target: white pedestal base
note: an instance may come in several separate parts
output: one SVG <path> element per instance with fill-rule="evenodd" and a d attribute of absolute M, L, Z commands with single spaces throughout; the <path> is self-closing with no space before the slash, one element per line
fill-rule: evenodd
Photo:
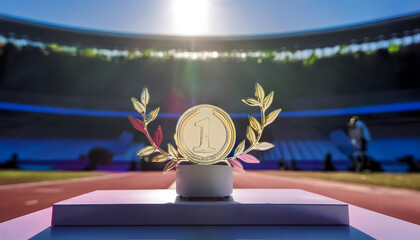
<path fill-rule="evenodd" d="M 233 190 L 233 177 L 232 168 L 227 165 L 179 165 L 176 170 L 176 193 L 182 197 L 197 198 L 209 198 L 226 197 L 231 195 Z"/>

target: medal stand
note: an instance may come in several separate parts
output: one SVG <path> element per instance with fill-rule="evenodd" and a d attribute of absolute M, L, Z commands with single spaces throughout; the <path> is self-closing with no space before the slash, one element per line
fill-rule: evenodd
<path fill-rule="evenodd" d="M 52 226 L 103 226 L 126 225 L 158 226 L 167 225 L 349 225 L 348 205 L 343 202 L 301 190 L 293 189 L 233 189 L 233 179 L 232 168 L 227 165 L 199 165 L 187 164 L 177 166 L 176 183 L 176 190 L 120 190 L 96 191 L 54 204 L 53 209 Z"/>
<path fill-rule="evenodd" d="M 174 190 L 112 190 L 96 191 L 63 201 L 53 205 L 52 226 L 99 226 L 146 225 L 151 226 L 178 225 L 349 225 L 348 204 L 326 197 L 301 190 L 293 189 L 235 189 L 230 197 L 217 199 L 193 198 L 186 200 L 177 195 Z"/>

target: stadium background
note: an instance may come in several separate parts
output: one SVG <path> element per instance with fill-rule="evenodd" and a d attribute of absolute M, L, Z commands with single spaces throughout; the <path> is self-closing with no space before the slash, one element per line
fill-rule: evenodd
<path fill-rule="evenodd" d="M 177 37 L 132 35 L 73 29 L 2 16 L 0 20 L 1 46 L 0 69 L 1 152 L 0 161 L 5 164 L 17 158 L 19 169 L 57 169 L 80 170 L 86 167 L 90 150 L 98 147 L 107 149 L 111 154 L 112 161 L 97 168 L 105 170 L 128 170 L 131 161 L 137 162 L 136 152 L 145 142 L 144 137 L 133 130 L 126 117 L 133 112 L 129 97 L 139 95 L 143 86 L 148 86 L 151 93 L 151 106 L 161 106 L 161 113 L 156 122 L 164 128 L 164 141 L 171 141 L 177 118 L 190 106 L 202 103 L 214 104 L 231 113 L 236 125 L 239 139 L 244 136 L 248 112 L 255 112 L 239 100 L 251 94 L 256 80 L 266 89 L 276 91 L 274 107 L 283 109 L 279 119 L 266 132 L 264 138 L 276 143 L 276 148 L 259 156 L 263 164 L 247 168 L 276 169 L 280 167 L 291 169 L 324 170 L 326 156 L 330 153 L 336 170 L 352 169 L 352 148 L 346 136 L 346 125 L 351 115 L 359 115 L 369 128 L 373 139 L 369 144 L 368 155 L 381 164 L 380 171 L 416 171 L 420 153 L 420 118 L 420 72 L 418 68 L 420 61 L 420 14 L 411 15 L 333 29 L 310 31 L 298 34 L 284 34 L 253 37 Z M 149 169 L 148 164 L 143 161 L 143 169 Z"/>

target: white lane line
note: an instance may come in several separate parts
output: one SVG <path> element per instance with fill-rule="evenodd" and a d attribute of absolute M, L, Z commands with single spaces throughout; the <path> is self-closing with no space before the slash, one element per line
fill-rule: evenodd
<path fill-rule="evenodd" d="M 30 206 L 28 205 L 33 205 L 38 204 L 38 200 L 36 199 L 32 200 L 30 200 L 25 202 L 25 205 Z"/>
<path fill-rule="evenodd" d="M 14 184 L 12 184 L 0 186 L 0 190 L 16 189 L 21 188 L 36 187 L 48 185 L 63 184 L 81 182 L 110 179 L 129 176 L 133 175 L 138 173 L 111 173 L 113 174 L 108 174 L 101 176 L 86 177 L 61 180 L 44 181 L 36 182 Z"/>
<path fill-rule="evenodd" d="M 169 187 L 168 189 L 176 189 L 176 181 L 174 181 Z"/>

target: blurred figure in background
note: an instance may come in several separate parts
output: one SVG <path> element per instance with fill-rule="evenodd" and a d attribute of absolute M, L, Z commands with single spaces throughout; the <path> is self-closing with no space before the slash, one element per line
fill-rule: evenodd
<path fill-rule="evenodd" d="M 324 171 L 334 171 L 336 170 L 334 165 L 332 161 L 332 157 L 331 153 L 329 153 L 325 156 L 324 165 Z"/>
<path fill-rule="evenodd" d="M 90 171 L 97 170 L 98 165 L 103 165 L 110 164 L 114 155 L 114 154 L 107 149 L 102 147 L 96 147 L 92 149 L 91 149 L 88 155 L 89 162 L 85 169 L 86 170 Z"/>
<path fill-rule="evenodd" d="M 17 153 L 13 153 L 11 157 L 11 159 L 6 162 L 2 164 L 0 164 L 0 169 L 19 169 L 19 162 Z"/>
<path fill-rule="evenodd" d="M 353 159 L 355 159 L 355 171 L 358 172 L 365 170 L 371 170 L 371 166 L 372 164 L 370 160 L 366 155 L 368 143 L 371 139 L 370 133 L 365 123 L 362 122 L 358 116 L 353 116 L 350 120 L 348 124 L 348 136 L 354 149 L 353 154 Z"/>

